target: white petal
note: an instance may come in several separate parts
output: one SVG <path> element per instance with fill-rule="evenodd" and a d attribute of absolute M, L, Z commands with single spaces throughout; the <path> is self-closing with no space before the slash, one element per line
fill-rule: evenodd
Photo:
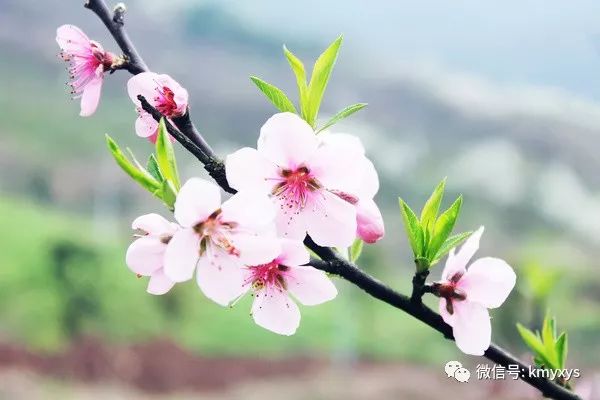
<path fill-rule="evenodd" d="M 252 313 L 254 321 L 260 326 L 273 332 L 283 335 L 291 335 L 295 333 L 299 325 L 301 316 L 298 307 L 293 300 L 291 300 L 286 291 L 275 288 L 268 288 L 257 292 L 252 308 Z"/>
<path fill-rule="evenodd" d="M 255 232 L 263 230 L 274 223 L 276 210 L 272 200 L 265 194 L 253 191 L 246 190 L 239 192 L 223 203 L 221 207 L 222 211 L 222 221 L 236 222 L 241 228 Z"/>
<path fill-rule="evenodd" d="M 163 266 L 166 245 L 160 241 L 157 237 L 145 236 L 134 241 L 128 248 L 126 255 L 126 263 L 131 270 L 137 274 L 144 276 L 148 276 Z"/>
<path fill-rule="evenodd" d="M 465 272 L 467 264 L 478 249 L 481 236 L 484 230 L 484 226 L 482 226 L 467 239 L 458 252 L 454 250 L 449 253 L 442 276 L 442 280 L 448 280 L 455 274 L 458 272 Z"/>
<path fill-rule="evenodd" d="M 181 282 L 186 281 L 192 278 L 199 256 L 199 236 L 191 229 L 181 229 L 175 233 L 167 246 L 165 254 L 164 265 L 165 273 L 173 282 Z"/>
<path fill-rule="evenodd" d="M 307 161 L 317 149 L 319 142 L 312 128 L 302 119 L 298 116 L 289 112 L 276 114 L 265 123 L 261 129 L 257 147 L 258 151 L 271 161 L 279 166 L 294 169 Z"/>
<path fill-rule="evenodd" d="M 281 243 L 276 237 L 272 236 L 255 235 L 240 233 L 238 233 L 231 236 L 231 240 L 234 246 L 239 252 L 239 258 L 241 263 L 250 266 L 254 266 L 269 263 L 279 256 L 281 252 Z"/>
<path fill-rule="evenodd" d="M 327 189 L 339 191 L 354 195 L 357 190 L 357 176 L 361 176 L 363 164 L 358 160 L 366 160 L 364 156 L 344 151 L 332 145 L 324 145 L 319 147 L 307 163 L 307 165 L 312 175 Z"/>
<path fill-rule="evenodd" d="M 287 266 L 298 266 L 306 264 L 310 261 L 310 255 L 308 251 L 301 240 L 279 239 L 282 247 L 281 255 L 277 259 L 277 263 Z"/>
<path fill-rule="evenodd" d="M 245 190 L 252 190 L 267 194 L 270 194 L 279 177 L 278 168 L 274 163 L 266 158 L 255 149 L 245 147 L 227 156 L 226 161 L 226 172 L 227 180 L 230 186 L 238 191 Z"/>
<path fill-rule="evenodd" d="M 469 266 L 468 270 L 458 283 L 459 288 L 464 290 L 469 301 L 478 303 L 488 308 L 497 308 L 504 302 L 514 287 L 516 282 L 516 275 L 513 269 L 503 260 L 497 258 L 485 257 L 477 260 Z"/>
<path fill-rule="evenodd" d="M 337 289 L 324 272 L 308 266 L 301 266 L 297 267 L 290 267 L 290 270 L 286 273 L 285 280 L 287 290 L 303 304 L 309 306 L 323 303 L 333 299 L 337 296 Z"/>
<path fill-rule="evenodd" d="M 132 229 L 136 230 L 140 230 L 152 235 L 158 236 L 166 234 L 172 234 L 176 229 L 176 225 L 170 222 L 160 215 L 153 213 L 149 213 L 141 216 L 135 219 L 132 224 Z"/>
<path fill-rule="evenodd" d="M 246 292 L 249 288 L 244 283 L 246 275 L 246 271 L 239 259 L 223 252 L 217 252 L 209 251 L 206 256 L 202 257 L 198 265 L 196 277 L 198 285 L 204 294 L 210 299 L 223 306 L 226 306 Z"/>
<path fill-rule="evenodd" d="M 164 270 L 160 269 L 151 275 L 148 285 L 147 290 L 149 294 L 157 295 L 161 295 L 165 294 L 170 291 L 175 284 L 176 283 L 172 281 L 164 274 Z"/>
<path fill-rule="evenodd" d="M 454 303 L 453 333 L 457 345 L 462 352 L 468 354 L 482 356 L 491 344 L 491 323 L 488 311 L 486 308 L 479 304 L 468 301 L 459 301 Z"/>
<path fill-rule="evenodd" d="M 294 209 L 290 209 L 284 202 L 281 198 L 277 197 L 273 199 L 277 212 L 276 218 L 275 220 L 277 231 L 280 237 L 290 239 L 302 240 L 305 238 L 307 230 L 307 224 L 306 219 L 302 212 L 298 212 Z"/>
<path fill-rule="evenodd" d="M 335 195 L 323 190 L 323 194 L 322 198 L 318 199 L 318 203 L 313 205 L 307 205 L 302 211 L 300 216 L 305 218 L 307 226 L 308 233 L 315 242 L 320 245 L 326 247 L 349 247 L 356 236 L 357 223 L 356 222 L 356 210 L 354 206 Z"/>
<path fill-rule="evenodd" d="M 184 227 L 191 227 L 198 223 L 203 221 L 220 207 L 221 199 L 220 191 L 219 187 L 212 183 L 203 179 L 197 178 L 192 178 L 187 181 L 180 190 L 176 198 L 174 215 L 177 221 Z"/>

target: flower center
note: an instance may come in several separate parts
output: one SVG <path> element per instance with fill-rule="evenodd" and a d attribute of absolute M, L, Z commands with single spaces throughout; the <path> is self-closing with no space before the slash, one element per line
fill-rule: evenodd
<path fill-rule="evenodd" d="M 289 208 L 303 208 L 307 203 L 311 194 L 321 189 L 321 185 L 311 174 L 310 170 L 305 166 L 300 166 L 294 170 L 288 169 L 282 169 L 280 172 L 280 180 L 273 190 L 273 195 L 277 196 L 284 200 L 284 204 Z"/>
<path fill-rule="evenodd" d="M 270 263 L 249 267 L 250 275 L 245 284 L 251 284 L 255 292 L 266 287 L 274 287 L 282 289 L 286 288 L 284 277 L 289 268 L 289 267 L 279 264 L 275 260 Z"/>
<path fill-rule="evenodd" d="M 162 114 L 168 117 L 178 116 L 178 106 L 174 99 L 175 95 L 173 91 L 167 86 L 156 87 L 157 95 L 154 99 L 155 103 L 155 108 Z"/>
<path fill-rule="evenodd" d="M 462 278 L 463 274 L 462 272 L 457 272 L 447 281 L 434 283 L 434 287 L 439 297 L 446 299 L 446 310 L 451 316 L 454 312 L 453 301 L 462 301 L 466 300 L 466 295 L 463 290 L 457 287 L 458 281 Z"/>
<path fill-rule="evenodd" d="M 227 222 L 222 220 L 221 209 L 219 209 L 214 212 L 204 221 L 196 225 L 193 229 L 200 237 L 200 255 L 204 254 L 210 244 L 216 246 L 231 255 L 239 256 L 239 251 L 233 244 L 230 239 L 232 231 L 237 227 L 237 223 L 233 222 Z"/>

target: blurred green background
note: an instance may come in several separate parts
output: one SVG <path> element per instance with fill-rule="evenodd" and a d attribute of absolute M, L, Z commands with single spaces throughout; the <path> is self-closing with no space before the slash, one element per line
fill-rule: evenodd
<path fill-rule="evenodd" d="M 458 230 L 487 226 L 479 255 L 505 257 L 518 273 L 518 286 L 506 305 L 493 312 L 494 340 L 527 359 L 513 324 L 518 321 L 536 328 L 548 307 L 570 335 L 569 366 L 582 368 L 583 379 L 593 380 L 600 352 L 600 276 L 597 265 L 600 239 L 600 108 L 599 5 L 591 0 L 567 7 L 559 2 L 504 2 L 502 6 L 463 0 L 453 4 L 398 2 L 365 3 L 357 1 L 319 3 L 206 1 L 133 1 L 128 2 L 127 26 L 141 54 L 154 71 L 168 73 L 190 90 L 192 116 L 206 137 L 222 156 L 244 145 L 254 145 L 261 125 L 274 111 L 247 78 L 255 74 L 295 95 L 295 82 L 280 49 L 283 42 L 310 65 L 323 48 L 342 31 L 346 38 L 322 107 L 322 120 L 355 101 L 369 102 L 369 108 L 339 124 L 339 130 L 360 136 L 380 173 L 381 188 L 378 197 L 386 219 L 386 239 L 366 249 L 361 262 L 370 273 L 407 294 L 413 269 L 397 206 L 398 195 L 417 209 L 442 177 L 448 176 L 446 205 L 460 192 L 466 197 Z M 128 75 L 120 71 L 106 78 L 101 106 L 92 118 L 78 118 L 79 103 L 68 99 L 65 70 L 54 39 L 57 25 L 75 23 L 111 52 L 118 50 L 98 19 L 77 1 L 47 2 L 0 0 L 0 268 L 0 398 L 79 398 L 96 390 L 105 395 L 96 382 L 112 382 L 109 398 L 143 398 L 168 370 L 185 371 L 190 365 L 167 360 L 174 351 L 192 360 L 225 360 L 222 371 L 238 378 L 216 387 L 175 380 L 156 388 L 167 397 L 191 390 L 227 398 L 252 398 L 296 373 L 315 377 L 293 392 L 300 398 L 431 398 L 450 389 L 465 398 L 531 396 L 524 385 L 478 385 L 474 393 L 443 380 L 442 366 L 450 359 L 460 359 L 470 366 L 486 361 L 463 358 L 454 345 L 416 321 L 337 279 L 340 297 L 324 306 L 303 308 L 301 328 L 294 337 L 280 337 L 253 325 L 247 300 L 225 310 L 203 298 L 192 281 L 178 286 L 164 297 L 145 294 L 146 281 L 137 278 L 124 265 L 124 253 L 131 240 L 130 221 L 145 212 L 169 213 L 120 171 L 104 147 L 104 132 L 142 157 L 153 149 L 134 134 L 133 125 L 136 114 L 124 88 Z M 182 179 L 205 174 L 195 160 L 179 149 Z M 136 373 L 122 375 L 110 359 L 138 360 Z M 363 394 L 351 384 L 338 384 L 358 375 L 374 391 Z M 145 353 L 153 354 L 153 345 L 164 348 L 150 374 Z M 236 392 L 239 384 L 258 381 L 266 385 Z M 430 382 L 431 391 L 412 389 L 410 383 Z M 273 367 L 252 374 L 252 362 Z M 413 374 L 415 379 L 397 380 L 394 376 Z M 440 265 L 431 274 L 439 277 Z"/>

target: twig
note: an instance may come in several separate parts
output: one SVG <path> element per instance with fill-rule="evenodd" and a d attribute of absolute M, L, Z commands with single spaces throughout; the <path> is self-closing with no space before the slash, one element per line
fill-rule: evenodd
<path fill-rule="evenodd" d="M 451 327 L 444 322 L 440 315 L 436 313 L 420 301 L 423 293 L 430 291 L 425 283 L 426 275 L 415 278 L 418 289 L 410 298 L 395 291 L 363 271 L 355 265 L 337 255 L 332 249 L 318 246 L 308 235 L 304 241 L 305 245 L 321 258 L 321 260 L 313 260 L 309 263 L 316 268 L 342 277 L 363 290 L 370 295 L 407 313 L 441 333 L 449 340 L 454 340 Z M 228 193 L 236 193 L 227 182 L 224 164 L 204 140 L 191 121 L 188 110 L 184 119 L 173 120 L 179 130 L 166 121 L 169 133 L 201 162 L 212 177 Z M 515 357 L 495 344 L 492 344 L 483 356 L 502 366 L 519 365 L 521 379 L 539 390 L 544 396 L 558 400 L 581 400 L 576 394 L 549 380 L 541 377 L 531 376 L 527 373 L 529 367 L 522 363 Z M 85 6 L 97 14 L 109 30 L 129 60 L 128 71 L 134 74 L 148 70 L 146 65 L 138 54 L 124 30 L 122 13 L 111 17 L 108 8 L 103 0 L 88 0 Z M 144 110 L 150 113 L 157 122 L 163 117 L 143 96 L 138 96 Z M 199 137 L 202 141 L 196 144 L 194 137 Z"/>

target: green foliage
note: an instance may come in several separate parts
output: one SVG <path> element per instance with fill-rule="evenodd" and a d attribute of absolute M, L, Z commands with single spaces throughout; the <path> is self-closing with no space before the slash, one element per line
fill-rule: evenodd
<path fill-rule="evenodd" d="M 348 106 L 336 114 L 320 128 L 316 129 L 318 115 L 324 94 L 337 59 L 343 38 L 339 36 L 318 58 L 314 64 L 309 83 L 307 80 L 307 75 L 303 62 L 284 45 L 283 48 L 284 54 L 296 79 L 298 91 L 300 115 L 317 133 L 332 126 L 336 123 L 360 110 L 365 107 L 366 103 L 359 103 Z M 256 77 L 250 76 L 253 82 L 278 110 L 285 112 L 292 112 L 298 114 L 297 109 L 282 90 Z"/>
<path fill-rule="evenodd" d="M 334 125 L 334 124 L 358 111 L 367 106 L 367 103 L 358 103 L 349 106 L 345 108 L 332 117 L 329 121 L 316 131 L 317 134 L 326 129 Z"/>
<path fill-rule="evenodd" d="M 113 139 L 107 134 L 106 139 L 107 145 L 117 164 L 131 177 L 143 187 L 155 196 L 163 201 L 170 210 L 174 210 L 174 205 L 177 193 L 180 188 L 180 180 L 173 146 L 166 128 L 164 118 L 160 120 L 157 138 L 155 146 L 155 154 L 150 155 L 146 167 L 142 166 L 137 160 L 131 151 L 127 149 L 130 154 L 132 161 L 127 158 Z"/>
<path fill-rule="evenodd" d="M 462 196 L 458 197 L 453 204 L 438 217 L 445 189 L 446 179 L 443 179 L 434 190 L 422 209 L 420 219 L 415 213 L 403 200 L 399 198 L 400 208 L 405 228 L 415 259 L 418 271 L 426 270 L 435 264 L 453 248 L 461 244 L 473 232 L 467 232 L 450 236 L 458 218 L 462 204 Z"/>
<path fill-rule="evenodd" d="M 354 263 L 359 259 L 363 249 L 364 243 L 360 238 L 356 238 L 350 248 L 350 260 L 353 264 Z"/>
<path fill-rule="evenodd" d="M 252 81 L 271 102 L 276 108 L 282 112 L 286 112 L 297 113 L 296 108 L 283 91 L 275 86 L 264 81 L 257 77 L 251 76 L 250 78 Z"/>
<path fill-rule="evenodd" d="M 554 268 L 542 265 L 536 262 L 530 262 L 521 268 L 521 275 L 524 279 L 526 289 L 528 292 L 535 300 L 542 301 L 548 298 L 551 293 L 559 282 L 563 275 L 563 270 L 559 268 Z"/>
<path fill-rule="evenodd" d="M 551 370 L 559 370 L 565 368 L 568 351 L 568 337 L 566 332 L 562 332 L 557 336 L 557 332 L 555 319 L 547 314 L 544 319 L 541 331 L 533 331 L 525 327 L 517 322 L 517 328 L 521 337 L 528 348 L 532 351 L 536 365 L 543 368 Z"/>

